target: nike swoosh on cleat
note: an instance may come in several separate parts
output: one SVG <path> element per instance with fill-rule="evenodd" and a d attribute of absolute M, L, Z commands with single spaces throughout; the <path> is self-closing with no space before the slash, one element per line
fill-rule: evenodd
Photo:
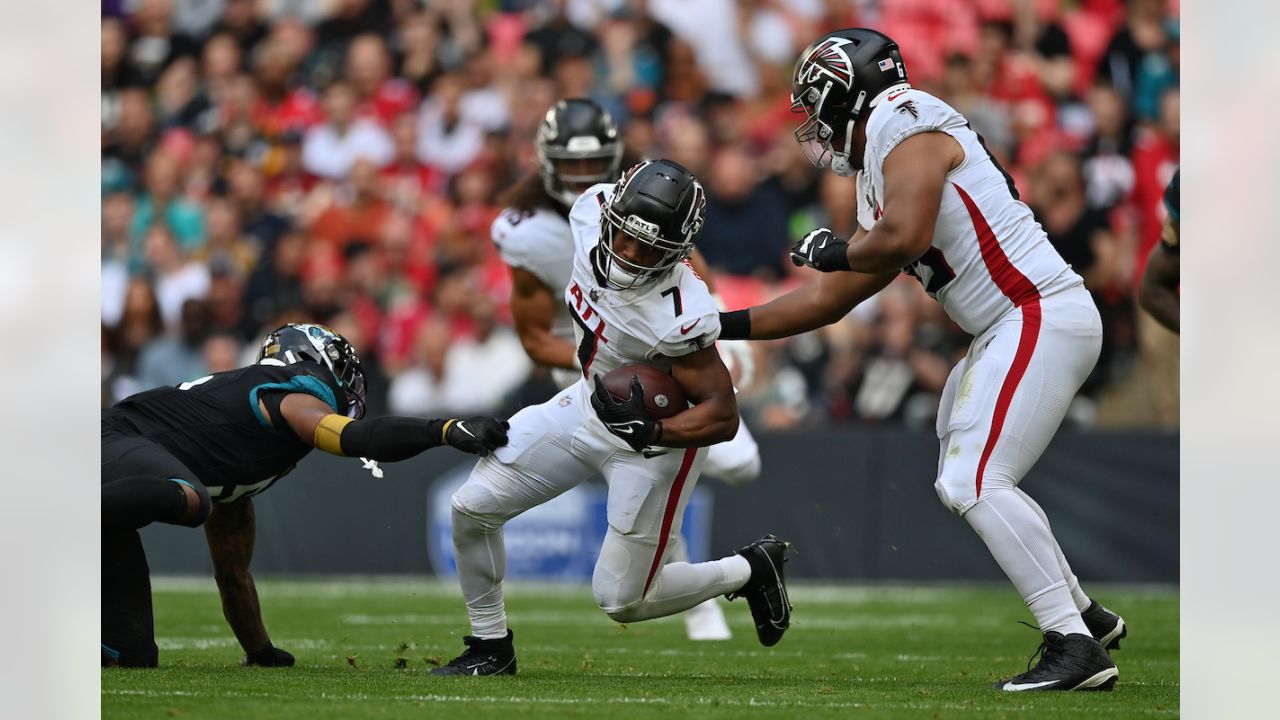
<path fill-rule="evenodd" d="M 1005 683 L 1002 689 L 1006 691 L 1018 691 L 1031 690 L 1055 684 L 1060 681 L 1054 680 L 1034 683 L 1016 684 L 1011 681 Z"/>

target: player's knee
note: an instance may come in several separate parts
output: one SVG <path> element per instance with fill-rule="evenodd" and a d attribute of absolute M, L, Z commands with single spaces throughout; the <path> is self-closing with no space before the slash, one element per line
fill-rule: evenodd
<path fill-rule="evenodd" d="M 507 517 L 501 512 L 501 503 L 487 484 L 469 480 L 453 494 L 451 501 L 453 512 L 453 525 L 455 535 L 473 531 L 489 534 L 500 531 Z"/>
<path fill-rule="evenodd" d="M 945 507 L 958 515 L 962 515 L 970 509 L 977 500 L 976 487 L 976 480 L 974 476 L 962 477 L 956 473 L 947 471 L 945 467 L 939 475 L 934 486 L 940 500 Z"/>
<path fill-rule="evenodd" d="M 644 619 L 642 612 L 644 597 L 639 588 L 632 588 L 630 583 L 615 574 L 601 569 L 598 564 L 592 579 L 592 589 L 595 602 L 610 618 L 619 623 L 629 623 Z"/>
<path fill-rule="evenodd" d="M 593 592 L 597 605 L 614 621 L 620 623 L 629 623 L 647 619 L 643 612 L 645 603 L 643 597 L 625 597 L 616 592 L 603 591 L 599 588 L 593 587 Z"/>
<path fill-rule="evenodd" d="M 175 523 L 190 527 L 198 527 L 206 521 L 211 511 L 211 498 L 206 488 L 201 483 L 194 483 L 178 478 L 170 478 L 171 482 L 179 485 L 185 504 L 182 512 Z"/>

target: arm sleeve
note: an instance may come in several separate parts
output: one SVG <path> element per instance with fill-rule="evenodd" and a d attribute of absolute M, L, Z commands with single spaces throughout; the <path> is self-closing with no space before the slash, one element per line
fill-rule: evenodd
<path fill-rule="evenodd" d="M 351 457 L 362 457 L 384 462 L 393 462 L 407 459 L 429 449 L 445 444 L 443 436 L 446 420 L 391 416 L 351 421 L 341 430 L 340 443 L 344 455 Z"/>

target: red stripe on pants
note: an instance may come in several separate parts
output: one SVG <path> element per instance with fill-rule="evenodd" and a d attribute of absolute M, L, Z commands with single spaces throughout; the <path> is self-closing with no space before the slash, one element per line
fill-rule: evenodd
<path fill-rule="evenodd" d="M 977 468 L 975 497 L 980 497 L 985 468 L 999 438 L 1011 401 L 1031 359 L 1037 342 L 1041 321 L 1040 295 L 1036 286 L 1011 263 L 981 211 L 967 192 L 957 184 L 951 183 L 968 211 L 978 239 L 981 256 L 993 281 L 1001 291 L 1022 313 L 1022 330 L 1015 356 L 998 395 L 990 432 Z"/>
<path fill-rule="evenodd" d="M 975 497 L 980 497 L 984 472 L 989 458 L 1000 435 L 1011 401 L 1032 357 L 1037 342 L 1041 321 L 1041 308 L 1039 300 L 1035 299 L 1022 306 L 1022 331 L 1014 359 L 999 392 L 989 434 L 977 468 Z"/>
<path fill-rule="evenodd" d="M 670 490 L 663 516 L 658 546 L 642 592 L 642 598 L 646 596 L 652 581 L 655 576 L 663 558 L 683 487 L 686 481 L 697 452 L 697 448 L 686 448 L 681 466 Z"/>

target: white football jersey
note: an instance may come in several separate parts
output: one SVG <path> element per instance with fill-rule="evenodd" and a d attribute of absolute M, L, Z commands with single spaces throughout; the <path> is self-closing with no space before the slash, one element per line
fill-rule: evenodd
<path fill-rule="evenodd" d="M 863 170 L 858 175 L 859 223 L 868 230 L 880 219 L 884 190 L 883 163 L 891 150 L 908 137 L 924 131 L 942 131 L 956 139 L 964 150 L 966 160 L 948 174 L 931 248 L 904 271 L 918 278 L 929 294 L 937 299 L 949 316 L 967 332 L 975 336 L 981 334 L 1014 307 L 1083 282 L 1058 253 L 1026 204 L 1018 199 L 1014 185 L 961 114 L 936 97 L 919 90 L 900 86 L 883 91 L 867 122 Z"/>
<path fill-rule="evenodd" d="M 571 277 L 564 296 L 573 321 L 579 358 L 586 378 L 601 375 L 626 364 L 646 364 L 666 372 L 670 370 L 671 358 L 686 355 L 712 345 L 720 335 L 718 310 L 706 285 L 687 263 L 679 263 L 663 278 L 629 290 L 611 289 L 599 280 L 594 269 L 593 254 L 600 240 L 601 207 L 613 192 L 613 184 L 597 184 L 580 196 L 571 210 L 569 221 L 575 245 Z"/>
<path fill-rule="evenodd" d="M 531 211 L 512 208 L 502 210 L 491 226 L 491 237 L 505 263 L 514 268 L 518 267 L 531 273 L 552 291 L 553 297 L 559 298 L 569 283 L 572 270 L 573 242 L 568 220 L 552 209 L 542 208 Z M 567 307 L 557 302 L 557 309 L 551 331 L 555 337 L 574 342 L 573 322 Z"/>

